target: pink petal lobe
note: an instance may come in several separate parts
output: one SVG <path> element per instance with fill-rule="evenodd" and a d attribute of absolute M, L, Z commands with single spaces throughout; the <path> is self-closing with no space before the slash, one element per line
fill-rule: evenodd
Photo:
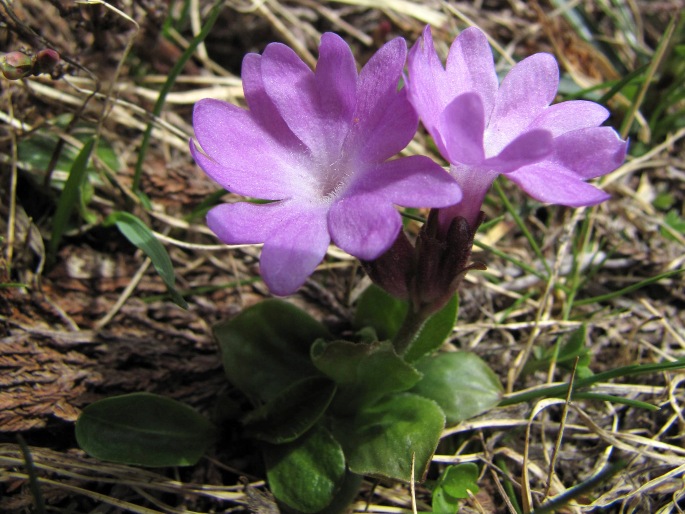
<path fill-rule="evenodd" d="M 350 48 L 344 40 L 334 33 L 326 33 L 322 35 L 319 51 L 319 58 L 315 73 L 316 80 L 320 95 L 320 110 L 323 118 L 330 120 L 338 120 L 335 129 L 347 131 L 356 105 L 356 93 L 357 73 L 355 61 Z M 336 135 L 341 139 L 345 134 Z"/>
<path fill-rule="evenodd" d="M 594 127 L 592 128 L 582 129 L 566 133 L 555 139 L 555 151 L 554 160 L 576 173 L 583 179 L 594 178 L 610 172 L 619 167 L 624 161 L 628 144 L 621 139 L 614 129 L 610 127 Z"/>
<path fill-rule="evenodd" d="M 442 143 L 451 163 L 456 164 L 479 165 L 484 159 L 483 138 L 485 127 L 485 120 L 482 99 L 478 93 L 470 92 L 459 96 L 449 103 L 441 115 L 438 123 L 439 131 L 442 136 Z"/>
<path fill-rule="evenodd" d="M 407 85 L 409 92 L 409 97 L 414 107 L 418 112 L 424 125 L 432 136 L 437 139 L 436 134 L 439 118 L 443 110 L 452 97 L 450 93 L 445 70 L 434 48 L 430 26 L 426 26 L 421 37 L 414 45 L 409 53 L 408 62 L 409 79 Z"/>
<path fill-rule="evenodd" d="M 391 204 L 383 201 L 379 202 L 377 196 L 372 194 L 358 194 L 344 197 L 340 199 L 332 205 L 328 215 L 328 228 L 334 243 L 348 253 L 362 260 L 373 260 L 390 248 L 401 228 L 401 219 L 399 214 Z"/>
<path fill-rule="evenodd" d="M 324 138 L 320 135 L 326 132 L 326 118 L 320 107 L 320 92 L 314 74 L 292 49 L 280 43 L 270 43 L 264 51 L 261 59 L 262 77 L 265 90 L 289 128 L 311 151 L 315 158 L 322 162 L 327 161 L 330 155 L 339 153 L 341 143 L 337 126 L 331 131 L 332 137 Z"/>
<path fill-rule="evenodd" d="M 542 111 L 529 127 L 551 131 L 554 138 L 567 132 L 584 128 L 595 127 L 600 125 L 609 117 L 609 112 L 602 106 L 594 102 L 581 100 L 574 100 L 552 105 Z"/>
<path fill-rule="evenodd" d="M 540 163 L 524 167 L 506 176 L 518 185 L 533 198 L 544 203 L 565 205 L 571 207 L 577 207 L 595 205 L 608 199 L 610 195 L 592 185 L 582 181 L 568 170 L 550 161 Z"/>
<path fill-rule="evenodd" d="M 362 69 L 359 75 L 357 91 L 357 107 L 354 113 L 351 132 L 345 146 L 348 153 L 354 154 L 359 162 L 380 162 L 394 155 L 407 145 L 415 133 L 418 123 L 418 117 L 408 100 L 404 90 L 398 92 L 397 89 L 406 57 L 406 42 L 399 37 L 387 43 L 377 51 Z"/>
<path fill-rule="evenodd" d="M 262 243 L 269 238 L 271 234 L 280 230 L 283 224 L 282 220 L 289 215 L 291 208 L 286 202 L 277 202 L 266 204 L 255 204 L 247 202 L 219 204 L 207 212 L 207 224 L 220 240 L 227 244 L 257 244 Z"/>
<path fill-rule="evenodd" d="M 379 163 L 391 158 L 405 148 L 415 133 L 418 125 L 418 116 L 407 98 L 405 89 L 393 94 L 390 101 L 385 102 L 384 109 L 365 119 L 355 116 L 351 133 L 344 146 L 346 153 L 355 155 L 358 163 Z"/>
<path fill-rule="evenodd" d="M 509 173 L 521 167 L 537 162 L 551 154 L 553 150 L 554 141 L 550 132 L 543 130 L 531 130 L 520 135 L 505 147 L 497 156 L 489 158 L 485 161 L 485 165 L 501 173 Z"/>
<path fill-rule="evenodd" d="M 261 59 L 260 54 L 250 53 L 243 58 L 241 76 L 245 98 L 252 115 L 257 122 L 276 139 L 284 145 L 291 148 L 295 151 L 306 151 L 304 145 L 292 132 L 283 119 L 280 113 L 266 92 L 262 78 Z"/>
<path fill-rule="evenodd" d="M 294 153 L 291 148 L 275 139 L 256 122 L 250 112 L 222 101 L 210 99 L 206 99 L 196 102 L 193 113 L 193 124 L 197 140 L 205 156 L 191 143 L 191 151 L 194 158 L 207 174 L 225 188 L 233 192 L 248 196 L 265 199 L 280 199 L 296 193 L 298 189 L 296 179 L 299 170 L 307 160 L 306 154 Z M 268 175 L 262 170 L 272 170 Z"/>
<path fill-rule="evenodd" d="M 355 184 L 355 192 L 372 195 L 389 204 L 393 204 L 409 207 L 422 208 L 426 207 L 435 208 L 445 207 L 459 202 L 463 196 L 457 183 L 451 175 L 429 158 L 424 156 L 411 156 L 386 162 L 378 165 Z M 373 203 L 378 206 L 378 200 Z"/>
<path fill-rule="evenodd" d="M 450 93 L 452 98 L 465 92 L 474 91 L 480 94 L 486 118 L 489 118 L 495 103 L 499 84 L 496 72 L 491 48 L 484 33 L 475 27 L 470 27 L 460 33 L 451 45 L 446 64 L 447 79 L 450 86 Z"/>
<path fill-rule="evenodd" d="M 283 223 L 280 229 L 271 235 L 264 245 L 260 259 L 260 271 L 265 282 L 274 295 L 285 296 L 294 293 L 314 271 L 318 264 L 323 260 L 330 242 L 330 238 L 326 225 L 325 209 L 319 209 L 308 212 L 294 212 L 288 217 L 282 219 Z"/>
<path fill-rule="evenodd" d="M 551 54 L 539 53 L 527 58 L 515 65 L 502 82 L 488 127 L 488 153 L 497 153 L 530 125 L 535 119 L 553 100 L 557 91 L 559 80 L 559 74 L 557 62 Z"/>

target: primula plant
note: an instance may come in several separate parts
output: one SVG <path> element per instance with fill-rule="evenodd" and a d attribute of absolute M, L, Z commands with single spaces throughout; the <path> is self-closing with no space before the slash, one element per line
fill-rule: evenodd
<path fill-rule="evenodd" d="M 614 170 L 624 159 L 627 144 L 611 128 L 598 126 L 608 117 L 607 109 L 588 101 L 573 101 L 552 105 L 560 76 L 553 56 L 538 53 L 517 64 L 499 85 L 492 54 L 484 34 L 471 27 L 453 42 L 445 68 L 434 49 L 429 26 L 408 55 L 408 76 L 402 77 L 408 52 L 403 38 L 384 44 L 359 72 L 349 46 L 334 33 L 323 34 L 316 71 L 311 71 L 292 49 L 276 42 L 267 46 L 262 55 L 248 54 L 243 61 L 242 76 L 247 109 L 209 98 L 196 103 L 193 116 L 196 140 L 189 145 L 199 167 L 230 192 L 246 197 L 241 201 L 219 205 L 208 212 L 208 226 L 227 244 L 263 243 L 259 268 L 265 283 L 277 297 L 297 292 L 323 259 L 331 242 L 356 258 L 374 283 L 358 299 L 351 330 L 340 335 L 283 299 L 267 299 L 214 327 L 229 382 L 241 392 L 250 408 L 233 410 L 215 423 L 240 428 L 262 451 L 269 487 L 286 512 L 341 512 L 352 501 L 364 476 L 406 481 L 423 481 L 444 428 L 491 409 L 500 402 L 502 389 L 498 378 L 476 354 L 442 349 L 457 320 L 457 290 L 466 272 L 485 266 L 471 261 L 471 247 L 482 219 L 481 204 L 494 179 L 501 173 L 541 202 L 575 206 L 594 205 L 609 196 L 586 181 Z M 135 395 L 102 401 L 85 409 L 76 429 L 80 444 L 97 457 L 149 465 L 190 464 L 212 443 L 223 443 L 215 426 L 184 406 L 149 395 Z M 450 472 L 434 485 L 434 509 L 455 508 L 458 499 L 468 495 L 459 476 L 466 473 L 473 492 L 478 469 L 473 465 Z M 397 157 L 415 134 L 420 119 L 450 167 L 448 171 L 425 156 Z M 122 420 L 131 409 L 147 413 L 124 427 L 134 435 L 115 447 L 106 441 L 112 434 L 112 415 Z M 431 209 L 417 236 L 404 231 L 398 206 Z M 173 431 L 155 429 L 170 419 L 179 420 Z"/>

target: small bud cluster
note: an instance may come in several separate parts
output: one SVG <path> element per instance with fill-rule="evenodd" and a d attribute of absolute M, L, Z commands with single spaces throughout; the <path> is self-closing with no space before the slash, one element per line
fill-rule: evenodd
<path fill-rule="evenodd" d="M 18 80 L 33 75 L 38 75 L 42 73 L 49 73 L 56 66 L 60 59 L 59 53 L 51 49 L 42 49 L 33 56 L 26 55 L 25 53 L 17 51 L 10 52 L 0 57 L 0 71 L 5 78 L 9 80 Z"/>

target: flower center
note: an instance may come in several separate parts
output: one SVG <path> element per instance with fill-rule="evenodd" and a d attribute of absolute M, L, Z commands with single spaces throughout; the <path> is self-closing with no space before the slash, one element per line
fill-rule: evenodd
<path fill-rule="evenodd" d="M 330 203 L 340 196 L 348 188 L 352 174 L 349 168 L 349 163 L 339 159 L 334 162 L 326 166 L 321 166 L 319 180 L 317 186 L 317 191 L 320 197 L 320 201 L 324 203 Z"/>

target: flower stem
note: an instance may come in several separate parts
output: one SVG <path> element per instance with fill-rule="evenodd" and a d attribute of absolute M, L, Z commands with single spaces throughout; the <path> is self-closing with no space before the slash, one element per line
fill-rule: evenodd
<path fill-rule="evenodd" d="M 393 340 L 393 345 L 397 354 L 401 356 L 404 356 L 418 336 L 425 323 L 430 316 L 426 309 L 420 309 L 416 310 L 412 304 L 410 304 L 402 324 L 399 329 Z"/>

